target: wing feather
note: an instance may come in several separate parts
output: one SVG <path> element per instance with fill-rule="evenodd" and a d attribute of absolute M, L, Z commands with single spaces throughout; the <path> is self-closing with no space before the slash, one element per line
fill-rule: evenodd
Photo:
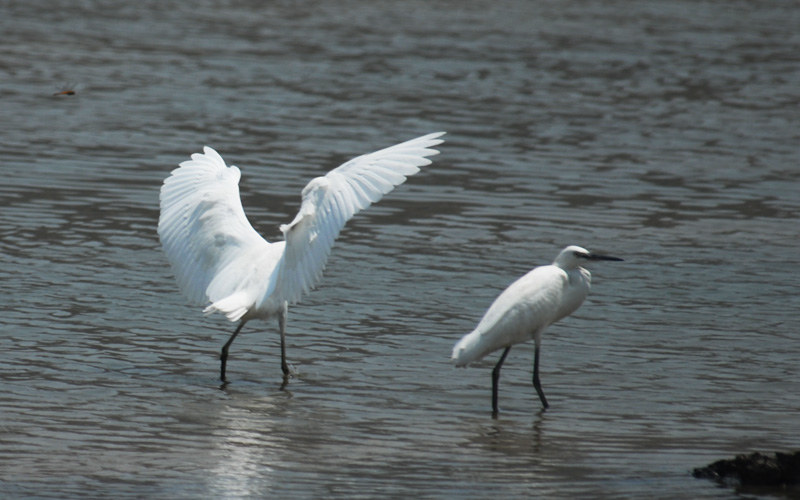
<path fill-rule="evenodd" d="M 335 239 L 348 220 L 361 210 L 378 201 L 397 186 L 405 182 L 406 178 L 419 172 L 419 167 L 428 165 L 432 162 L 425 157 L 439 154 L 433 147 L 443 142 L 440 138 L 445 133 L 441 132 L 427 135 L 372 153 L 349 160 L 323 177 L 314 178 L 303 190 L 301 207 L 293 222 L 280 227 L 287 241 L 279 278 L 282 298 L 293 304 L 317 284 L 322 274 Z"/>
<path fill-rule="evenodd" d="M 204 147 L 204 154 L 196 153 L 171 173 L 162 186 L 160 196 L 161 211 L 158 228 L 159 237 L 181 290 L 191 302 L 201 305 L 233 294 L 252 270 L 232 264 L 243 256 L 270 245 L 251 227 L 242 207 L 238 185 L 241 175 L 240 170 L 234 166 L 227 167 L 218 153 L 210 147 Z M 217 284 L 211 292 L 211 284 L 217 279 Z"/>

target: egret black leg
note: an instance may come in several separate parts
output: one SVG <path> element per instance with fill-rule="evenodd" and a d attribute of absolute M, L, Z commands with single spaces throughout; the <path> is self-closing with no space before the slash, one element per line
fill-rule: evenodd
<path fill-rule="evenodd" d="M 227 342 L 226 342 L 221 351 L 220 359 L 221 361 L 221 372 L 220 377 L 222 382 L 226 382 L 226 363 L 227 361 L 229 348 L 241 330 L 245 323 L 243 320 L 238 326 Z"/>
<path fill-rule="evenodd" d="M 543 405 L 544 409 L 550 408 L 542 389 L 539 376 L 539 367 L 540 347 L 537 345 L 535 348 L 534 362 L 533 373 L 533 384 Z"/>
<path fill-rule="evenodd" d="M 498 385 L 500 373 L 500 370 L 510 350 L 510 347 L 507 347 L 504 351 L 495 367 L 492 372 L 492 401 L 493 413 L 495 416 L 498 412 Z"/>
<path fill-rule="evenodd" d="M 279 323 L 281 346 L 281 366 L 284 377 L 284 387 L 290 374 L 290 370 L 286 358 L 286 336 L 285 331 L 288 314 L 288 303 L 284 302 L 283 308 L 279 315 Z"/>

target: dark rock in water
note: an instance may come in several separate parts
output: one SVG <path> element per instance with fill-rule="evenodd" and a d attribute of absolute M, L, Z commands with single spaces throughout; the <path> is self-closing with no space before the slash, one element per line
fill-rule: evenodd
<path fill-rule="evenodd" d="M 693 477 L 712 479 L 725 484 L 737 483 L 743 486 L 777 486 L 796 485 L 800 484 L 800 451 L 792 453 L 785 453 L 777 452 L 773 457 L 759 453 L 737 455 L 734 459 L 716 461 L 706 467 L 693 469 Z"/>

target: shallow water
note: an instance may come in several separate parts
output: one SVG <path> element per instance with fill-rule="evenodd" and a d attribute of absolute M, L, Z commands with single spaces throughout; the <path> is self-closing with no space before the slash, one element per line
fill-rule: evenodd
<path fill-rule="evenodd" d="M 0 187 L 0 382 L 0 493 L 3 498 L 691 498 L 735 499 L 737 491 L 691 478 L 690 469 L 737 453 L 800 448 L 800 345 L 797 332 L 800 198 L 800 70 L 800 9 L 794 2 L 358 2 L 191 2 L 81 2 L 62 9 L 38 0 L 0 5 L 3 183 Z M 208 144 L 243 170 L 242 197 L 251 221 L 271 241 L 294 215 L 304 183 L 349 158 L 436 130 L 449 131 L 434 163 L 349 224 L 336 244 L 321 286 L 290 311 L 288 355 L 297 374 L 281 392 L 277 324 L 252 322 L 231 349 L 228 386 L 218 383 L 218 352 L 234 326 L 187 305 L 177 290 L 156 235 L 159 184 L 178 163 Z M 490 414 L 490 371 L 496 355 L 465 371 L 450 367 L 451 344 L 471 329 L 500 290 L 533 266 L 548 263 L 569 243 L 627 259 L 594 266 L 594 291 L 582 309 L 545 333 L 541 377 L 552 408 L 543 414 L 530 382 L 532 344 L 513 348 L 502 372 L 499 419 Z M 51 96 L 70 87 L 76 95 Z"/>

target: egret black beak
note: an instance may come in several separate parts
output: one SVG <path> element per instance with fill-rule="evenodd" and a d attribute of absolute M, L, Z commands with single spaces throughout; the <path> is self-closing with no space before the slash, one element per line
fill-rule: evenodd
<path fill-rule="evenodd" d="M 623 261 L 623 259 L 621 258 L 590 253 L 586 255 L 580 255 L 580 256 L 589 260 L 615 261 Z"/>

